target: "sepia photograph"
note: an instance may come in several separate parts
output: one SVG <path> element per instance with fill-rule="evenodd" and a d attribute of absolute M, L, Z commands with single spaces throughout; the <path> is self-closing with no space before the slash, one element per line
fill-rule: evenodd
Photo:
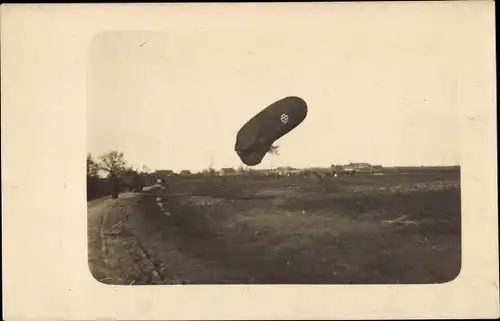
<path fill-rule="evenodd" d="M 500 313 L 499 284 L 495 16 L 492 0 L 468 1 L 339 2 L 335 3 L 8 4 L 1 4 L 2 276 L 3 320 L 314 320 L 499 318 Z"/>
<path fill-rule="evenodd" d="M 455 106 L 457 61 L 450 58 L 452 48 L 444 40 L 449 31 L 436 25 L 423 26 L 413 21 L 391 28 L 382 21 L 379 25 L 358 30 L 323 29 L 322 37 L 313 37 L 317 27 L 288 30 L 284 28 L 220 29 L 177 31 L 111 31 L 98 34 L 91 41 L 87 87 L 87 178 L 89 267 L 94 278 L 102 283 L 122 285 L 181 284 L 424 284 L 445 283 L 457 278 L 461 269 L 461 207 L 459 115 Z"/>

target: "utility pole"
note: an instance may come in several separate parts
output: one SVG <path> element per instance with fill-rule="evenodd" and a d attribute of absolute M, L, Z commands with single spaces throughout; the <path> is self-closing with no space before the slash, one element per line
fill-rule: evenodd
<path fill-rule="evenodd" d="M 209 155 L 209 169 L 212 169 L 213 167 L 213 155 L 212 150 L 210 150 Z"/>
<path fill-rule="evenodd" d="M 211 149 L 209 152 L 209 160 L 208 175 L 212 175 L 214 171 L 213 167 L 214 165 L 213 156 L 213 152 Z"/>

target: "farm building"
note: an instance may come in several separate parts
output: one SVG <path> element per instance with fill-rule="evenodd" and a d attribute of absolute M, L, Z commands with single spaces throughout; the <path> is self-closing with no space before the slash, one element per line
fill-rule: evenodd
<path fill-rule="evenodd" d="M 346 170 L 346 168 L 348 169 L 361 172 L 370 172 L 372 169 L 371 164 L 367 163 L 351 163 L 345 167 Z"/>
<path fill-rule="evenodd" d="M 154 175 L 161 176 L 174 176 L 176 175 L 174 171 L 172 170 L 157 170 L 154 174 Z"/>
<path fill-rule="evenodd" d="M 374 168 L 371 164 L 367 163 L 352 163 L 352 162 L 346 165 L 331 165 L 331 171 L 335 173 L 343 173 L 362 172 L 371 172 L 375 169 Z"/>
<path fill-rule="evenodd" d="M 221 168 L 219 171 L 219 175 L 222 176 L 234 175 L 236 174 L 236 170 L 233 168 Z"/>

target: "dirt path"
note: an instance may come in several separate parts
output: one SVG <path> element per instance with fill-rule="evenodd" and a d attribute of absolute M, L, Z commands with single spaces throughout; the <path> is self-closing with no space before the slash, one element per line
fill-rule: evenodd
<path fill-rule="evenodd" d="M 161 277 L 155 267 L 154 263 L 147 254 L 128 225 L 131 216 L 137 216 L 140 212 L 138 206 L 141 199 L 140 194 L 126 193 L 120 195 L 119 199 L 115 200 L 108 198 L 99 199 L 88 203 L 88 247 L 89 267 L 93 275 L 98 281 L 108 284 L 153 284 L 161 281 Z"/>
<path fill-rule="evenodd" d="M 108 198 L 96 200 L 88 203 L 88 229 L 89 267 L 94 277 L 99 281 L 106 284 L 128 285 L 133 284 L 177 284 L 196 283 L 205 281 L 220 282 L 228 277 L 227 270 L 205 258 L 201 258 L 183 253 L 181 243 L 176 237 L 177 233 L 172 229 L 166 229 L 162 227 L 162 218 L 151 195 L 135 193 L 120 194 L 119 200 L 113 200 Z M 236 270 L 229 272 L 239 279 L 243 276 Z"/>

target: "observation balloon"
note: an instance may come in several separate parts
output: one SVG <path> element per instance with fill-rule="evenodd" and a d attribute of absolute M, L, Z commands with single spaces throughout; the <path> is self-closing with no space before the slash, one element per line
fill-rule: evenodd
<path fill-rule="evenodd" d="M 265 155 L 270 150 L 273 143 L 288 133 L 299 125 L 306 117 L 308 108 L 306 103 L 303 99 L 293 96 L 289 96 L 275 102 L 264 109 L 244 124 L 237 134 L 235 149 L 242 162 L 249 166 L 254 166 L 260 164 Z"/>

